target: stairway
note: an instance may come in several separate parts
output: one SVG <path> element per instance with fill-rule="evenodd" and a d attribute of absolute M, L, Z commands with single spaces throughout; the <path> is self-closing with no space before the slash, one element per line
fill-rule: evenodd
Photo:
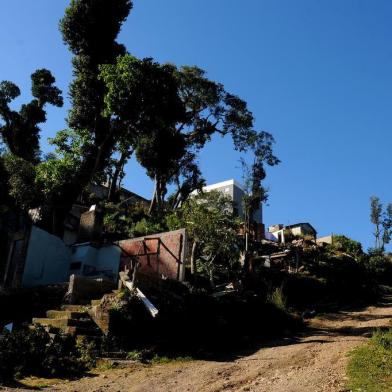
<path fill-rule="evenodd" d="M 46 318 L 33 318 L 32 323 L 41 325 L 50 333 L 57 333 L 61 332 L 77 336 L 89 338 L 95 338 L 101 336 L 102 332 L 90 316 L 89 312 L 93 305 L 93 304 L 85 306 L 83 305 L 63 305 L 60 310 L 48 310 L 46 313 Z M 100 300 L 94 300 L 96 305 Z"/>

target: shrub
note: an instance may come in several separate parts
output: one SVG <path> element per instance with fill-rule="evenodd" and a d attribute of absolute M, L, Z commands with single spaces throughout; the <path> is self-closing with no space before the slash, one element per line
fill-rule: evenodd
<path fill-rule="evenodd" d="M 270 296 L 270 302 L 275 305 L 278 309 L 282 310 L 286 310 L 286 299 L 283 293 L 283 288 L 281 287 L 277 287 L 279 288 L 275 288 L 275 289 Z"/>
<path fill-rule="evenodd" d="M 387 331 L 383 331 L 379 330 L 375 332 L 374 333 L 372 337 L 372 342 L 376 345 L 384 348 L 385 349 L 392 350 L 392 330 L 390 329 Z M 391 350 L 391 354 L 392 356 L 392 352 Z"/>
<path fill-rule="evenodd" d="M 346 253 L 355 257 L 359 256 L 363 254 L 362 246 L 360 242 L 351 239 L 343 235 L 333 235 L 333 240 L 332 244 L 327 247 L 331 252 L 335 252 L 337 251 Z"/>
<path fill-rule="evenodd" d="M 85 346 L 78 346 L 75 340 L 72 336 L 63 334 L 51 337 L 42 326 L 37 326 L 31 330 L 23 330 L 5 334 L 0 341 L 0 381 L 3 382 L 11 379 L 15 377 L 35 375 L 33 376 L 70 376 L 78 374 L 87 369 L 91 364 L 90 358 L 86 353 Z"/>

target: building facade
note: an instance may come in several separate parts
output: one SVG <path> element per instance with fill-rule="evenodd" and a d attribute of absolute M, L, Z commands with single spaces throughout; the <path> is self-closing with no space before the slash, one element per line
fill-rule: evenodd
<path fill-rule="evenodd" d="M 235 215 L 241 218 L 244 218 L 243 198 L 246 194 L 242 186 L 234 179 L 230 179 L 230 180 L 208 185 L 202 188 L 204 192 L 208 192 L 214 190 L 224 194 L 228 196 L 233 200 L 234 206 L 234 211 Z M 263 223 L 262 214 L 262 206 L 261 203 L 259 208 L 254 214 L 253 218 L 256 223 L 261 224 Z"/>
<path fill-rule="evenodd" d="M 304 223 L 299 223 L 286 226 L 279 224 L 269 226 L 268 231 L 275 239 L 277 242 L 282 243 L 290 242 L 291 239 L 298 237 L 305 237 L 309 236 L 316 240 L 317 232 L 311 224 L 306 222 L 302 222 Z"/>

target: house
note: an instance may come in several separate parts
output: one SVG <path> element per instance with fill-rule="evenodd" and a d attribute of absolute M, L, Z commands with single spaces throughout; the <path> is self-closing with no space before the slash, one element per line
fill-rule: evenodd
<path fill-rule="evenodd" d="M 82 214 L 88 212 L 91 205 L 91 198 L 97 203 L 108 199 L 109 188 L 107 184 L 96 184 L 92 183 L 88 188 L 89 199 L 84 196 L 80 196 L 76 203 L 72 207 L 67 216 L 64 223 L 64 234 L 62 239 L 67 245 L 71 245 L 80 242 L 79 233 L 80 232 L 79 227 Z M 128 206 L 133 205 L 139 205 L 147 209 L 149 209 L 150 201 L 135 193 L 123 188 L 119 189 L 119 199 L 120 203 Z M 45 214 L 42 212 L 48 207 L 44 206 L 29 211 L 29 215 L 33 223 L 38 226 L 42 226 L 42 218 Z"/>
<path fill-rule="evenodd" d="M 216 191 L 223 193 L 228 196 L 233 200 L 234 208 L 234 214 L 239 217 L 244 219 L 243 198 L 246 194 L 246 193 L 241 184 L 233 179 L 228 180 L 212 184 L 203 187 L 203 192 Z M 259 240 L 264 238 L 264 230 L 262 210 L 262 204 L 260 203 L 259 209 L 254 213 L 253 218 L 257 225 L 257 231 L 256 235 Z M 195 194 L 199 191 L 195 191 L 191 194 Z"/>
<path fill-rule="evenodd" d="M 317 232 L 311 224 L 307 222 L 301 222 L 303 223 L 298 223 L 286 226 L 280 224 L 276 224 L 268 227 L 268 231 L 277 241 L 277 242 L 285 244 L 285 243 L 289 242 L 296 237 L 310 237 L 315 240 L 317 236 Z"/>
<path fill-rule="evenodd" d="M 105 246 L 101 246 L 102 221 L 103 217 L 88 204 L 88 200 L 81 198 L 73 205 L 64 222 L 64 234 L 62 238 L 55 237 L 42 229 L 45 225 L 43 221 L 48 206 L 43 206 L 29 211 L 26 215 L 9 212 L 0 214 L 0 287 L 24 287 L 61 282 L 68 280 L 70 272 L 90 275 L 97 274 L 117 277 L 121 251 Z M 149 201 L 138 195 L 121 187 L 119 196 L 122 203 L 129 205 L 139 204 L 145 207 L 149 207 Z M 91 197 L 98 201 L 107 199 L 109 188 L 105 185 L 92 184 L 88 189 Z"/>
<path fill-rule="evenodd" d="M 150 205 L 150 201 L 135 193 L 130 191 L 125 188 L 121 187 L 118 192 L 119 196 L 119 201 L 124 204 L 129 205 L 133 205 L 138 204 L 148 209 Z M 89 189 L 90 193 L 95 196 L 99 200 L 107 200 L 109 192 L 109 187 L 107 183 L 102 184 L 90 184 Z"/>
<path fill-rule="evenodd" d="M 69 281 L 71 276 L 82 277 L 84 282 L 89 279 L 116 283 L 120 270 L 129 269 L 137 260 L 141 274 L 160 278 L 180 280 L 184 280 L 186 258 L 188 253 L 186 233 L 184 229 L 138 238 L 126 239 L 114 242 L 103 240 L 99 232 L 102 228 L 101 211 L 93 206 L 89 210 L 81 215 L 78 243 L 67 244 L 61 239 L 36 226 L 29 221 L 24 222 L 23 229 L 18 229 L 10 239 L 10 249 L 4 254 L 6 262 L 0 264 L 0 288 L 8 288 L 31 287 L 54 284 L 61 284 Z"/>
<path fill-rule="evenodd" d="M 329 245 L 333 244 L 333 235 L 330 235 L 326 236 L 320 237 L 316 239 L 316 243 L 320 245 Z"/>

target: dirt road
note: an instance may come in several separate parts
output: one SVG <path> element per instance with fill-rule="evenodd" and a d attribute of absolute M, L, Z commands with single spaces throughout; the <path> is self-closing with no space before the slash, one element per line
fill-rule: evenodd
<path fill-rule="evenodd" d="M 324 317 L 326 318 L 312 320 L 309 327 L 302 336 L 275 341 L 259 348 L 255 352 L 222 361 L 193 361 L 151 366 L 135 365 L 129 368 L 108 371 L 98 375 L 76 381 L 50 386 L 49 391 L 111 392 L 124 391 L 153 392 L 157 391 L 170 392 L 189 392 L 238 391 L 277 392 L 311 392 L 324 391 L 331 392 L 344 391 L 345 373 L 347 354 L 351 349 L 364 341 L 374 328 L 389 326 L 392 315 L 392 304 L 382 304 L 376 307 L 369 307 L 361 311 L 351 312 L 341 312 Z"/>

